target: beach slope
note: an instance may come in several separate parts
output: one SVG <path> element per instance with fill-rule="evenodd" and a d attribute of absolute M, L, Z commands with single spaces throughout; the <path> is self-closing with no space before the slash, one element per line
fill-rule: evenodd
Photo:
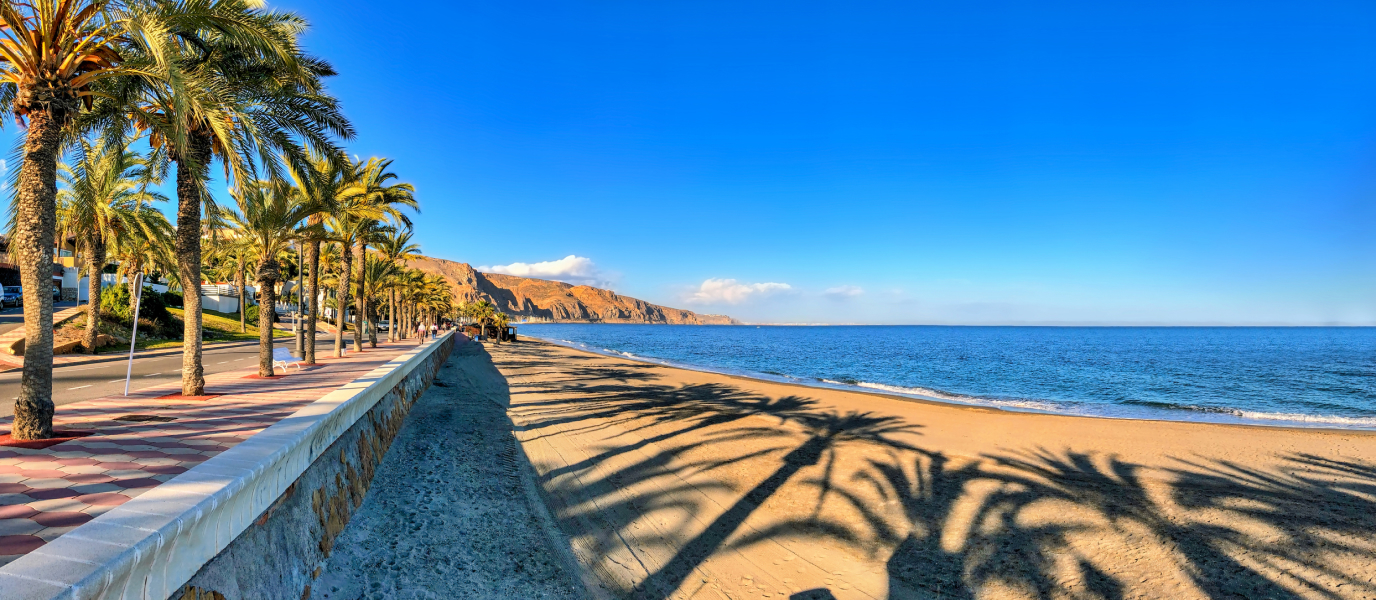
<path fill-rule="evenodd" d="M 505 380 L 487 384 L 492 400 L 508 404 L 518 440 L 535 468 L 542 495 L 586 574 L 607 596 L 644 598 L 1376 598 L 1376 435 L 1364 432 L 1114 420 L 998 411 L 791 385 L 685 370 L 585 353 L 537 341 L 485 346 Z"/>

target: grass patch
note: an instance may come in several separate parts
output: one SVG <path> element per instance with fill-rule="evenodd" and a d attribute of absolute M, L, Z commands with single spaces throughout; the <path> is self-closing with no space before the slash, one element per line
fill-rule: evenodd
<path fill-rule="evenodd" d="M 247 324 L 247 332 L 241 332 L 237 313 L 221 313 L 217 311 L 202 310 L 202 339 L 204 344 L 240 341 L 258 341 L 259 331 L 255 324 Z M 182 347 L 183 339 L 179 337 L 174 339 L 144 337 L 142 330 L 136 343 L 136 349 L 151 350 Z M 97 353 L 116 352 L 128 352 L 127 341 L 119 346 L 101 348 Z M 169 308 L 168 310 L 177 321 L 184 320 L 184 308 Z M 274 330 L 274 338 L 289 338 L 293 335 L 288 331 Z M 128 329 L 120 328 L 119 332 L 112 332 L 127 340 L 129 333 Z M 106 328 L 103 322 L 102 331 Z"/>

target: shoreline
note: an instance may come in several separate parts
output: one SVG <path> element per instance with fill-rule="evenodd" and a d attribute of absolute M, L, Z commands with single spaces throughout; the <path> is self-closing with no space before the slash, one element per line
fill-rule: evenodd
<path fill-rule="evenodd" d="M 810 389 L 837 390 L 911 402 L 991 410 L 1010 413 L 1035 414 L 1109 420 L 1204 424 L 1212 425 L 1271 429 L 1320 430 L 1340 432 L 1364 432 L 1376 434 L 1376 417 L 1358 417 L 1294 415 L 1316 419 L 1250 418 L 1236 414 L 1250 412 L 1239 409 L 1217 410 L 1201 410 L 1185 407 L 1169 408 L 1140 405 L 1127 408 L 1122 405 L 1104 405 L 1142 413 L 1141 415 L 1080 413 L 1054 406 L 1059 402 L 1050 400 L 1008 400 L 973 398 L 969 401 L 888 390 L 872 386 L 903 387 L 872 383 L 868 386 L 853 384 L 767 373 L 735 371 L 639 355 L 608 349 L 598 349 L 581 342 L 551 339 L 523 333 L 520 336 L 581 352 L 673 368 L 782 385 L 790 385 Z M 1368 419 L 1370 423 L 1345 425 L 1333 420 Z M 1021 403 L 1051 405 L 1047 408 L 1016 405 Z M 1281 416 L 1285 413 L 1258 413 Z M 1185 418 L 1186 416 L 1207 417 L 1213 418 Z M 1168 418 L 1178 413 L 1182 418 Z"/>

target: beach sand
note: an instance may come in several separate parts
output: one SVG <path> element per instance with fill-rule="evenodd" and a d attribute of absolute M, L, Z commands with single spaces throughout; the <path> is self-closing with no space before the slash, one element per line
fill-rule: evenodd
<path fill-rule="evenodd" d="M 586 353 L 536 341 L 486 346 L 499 373 L 468 372 L 473 388 L 505 405 L 556 523 L 599 594 L 611 598 L 1376 598 L 1376 435 L 1365 432 L 1118 420 L 1008 412 L 777 383 L 685 370 Z"/>

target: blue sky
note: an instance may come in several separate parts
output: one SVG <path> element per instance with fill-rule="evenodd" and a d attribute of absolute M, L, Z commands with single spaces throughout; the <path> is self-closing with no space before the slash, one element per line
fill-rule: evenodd
<path fill-rule="evenodd" d="M 360 131 L 352 152 L 394 158 L 396 170 L 415 185 L 424 210 L 416 229 L 427 254 L 515 272 L 558 273 L 569 280 L 608 282 L 621 293 L 655 302 L 759 322 L 1233 324 L 1376 323 L 1376 244 L 1369 233 L 1376 213 L 1376 6 L 1369 2 L 923 3 L 661 1 L 479 2 L 289 0 L 271 6 L 301 12 L 315 25 L 305 43 L 342 71 L 330 84 Z"/>

